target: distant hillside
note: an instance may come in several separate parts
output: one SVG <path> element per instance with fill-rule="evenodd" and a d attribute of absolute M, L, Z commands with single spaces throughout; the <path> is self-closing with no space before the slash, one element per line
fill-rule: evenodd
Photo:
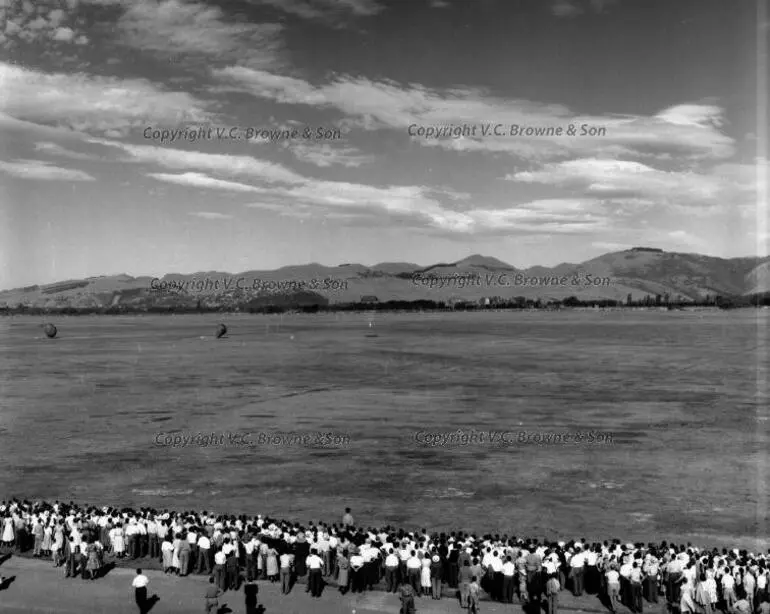
<path fill-rule="evenodd" d="M 539 266 L 519 269 L 496 258 L 474 255 L 455 262 L 421 266 L 410 263 L 382 263 L 371 267 L 353 263 L 330 267 L 315 263 L 285 267 L 272 271 L 253 270 L 234 274 L 216 271 L 188 274 L 170 273 L 159 279 L 126 275 L 104 276 L 33 286 L 0 292 L 0 307 L 14 308 L 20 306 L 51 308 L 125 307 L 135 309 L 177 306 L 231 309 L 297 302 L 302 304 L 356 302 L 365 296 L 382 302 L 393 300 L 475 301 L 493 297 L 562 300 L 573 295 L 581 300 L 606 299 L 625 301 L 629 293 L 634 301 L 655 294 L 675 300 L 693 301 L 708 296 L 742 296 L 770 291 L 770 257 L 725 259 L 695 254 L 675 253 L 649 248 L 635 248 L 606 254 L 579 264 L 564 263 L 551 268 Z"/>

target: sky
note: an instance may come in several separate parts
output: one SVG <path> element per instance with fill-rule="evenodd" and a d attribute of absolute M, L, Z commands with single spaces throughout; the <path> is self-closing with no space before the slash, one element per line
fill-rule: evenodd
<path fill-rule="evenodd" d="M 288 265 L 399 262 L 427 265 L 482 253 L 520 267 L 576 262 L 639 245 L 723 257 L 766 255 L 768 234 L 767 0 L 130 0 L 0 0 L 0 289 L 93 276 L 265 270 Z"/>

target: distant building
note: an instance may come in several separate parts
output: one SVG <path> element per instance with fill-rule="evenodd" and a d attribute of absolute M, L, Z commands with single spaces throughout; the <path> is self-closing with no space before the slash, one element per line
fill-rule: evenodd
<path fill-rule="evenodd" d="M 485 306 L 490 305 L 491 301 L 490 298 L 486 297 L 482 297 L 484 298 L 480 298 L 479 301 L 478 300 L 480 306 Z"/>
<path fill-rule="evenodd" d="M 362 303 L 378 303 L 379 301 L 377 297 L 373 295 L 362 295 L 360 301 Z"/>

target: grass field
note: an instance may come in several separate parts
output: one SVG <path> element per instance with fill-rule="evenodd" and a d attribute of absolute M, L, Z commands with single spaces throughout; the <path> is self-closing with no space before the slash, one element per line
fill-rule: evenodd
<path fill-rule="evenodd" d="M 0 318 L 0 497 L 62 499 L 101 504 L 207 509 L 236 513 L 268 513 L 299 520 L 337 520 L 347 504 L 360 521 L 569 538 L 687 539 L 708 544 L 751 543 L 767 533 L 768 400 L 756 394 L 768 364 L 757 364 L 757 318 L 768 320 L 767 310 L 725 313 L 616 311 L 290 316 L 73 317 L 55 319 L 60 334 L 54 341 L 43 337 L 40 318 Z M 415 441 L 416 431 L 447 432 L 459 429 L 518 433 L 594 431 L 613 434 L 613 444 L 495 444 L 429 447 Z M 349 436 L 349 443 L 336 448 L 295 445 L 222 445 L 174 447 L 157 445 L 167 434 L 240 433 L 256 444 L 260 433 L 321 431 Z M 220 320 L 231 329 L 226 339 L 212 338 Z"/>

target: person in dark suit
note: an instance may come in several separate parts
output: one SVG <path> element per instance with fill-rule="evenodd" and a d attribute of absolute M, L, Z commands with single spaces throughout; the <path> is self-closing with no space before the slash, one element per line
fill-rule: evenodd
<path fill-rule="evenodd" d="M 257 614 L 258 602 L 258 584 L 253 580 L 249 580 L 244 585 L 245 602 L 246 614 Z"/>

